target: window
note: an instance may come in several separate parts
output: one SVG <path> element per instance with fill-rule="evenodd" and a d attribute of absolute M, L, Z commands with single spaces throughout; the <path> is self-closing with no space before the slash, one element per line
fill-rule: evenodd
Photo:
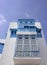
<path fill-rule="evenodd" d="M 32 39 L 35 39 L 35 37 L 32 37 Z"/>
<path fill-rule="evenodd" d="M 40 33 L 41 31 L 41 29 L 36 28 L 37 33 Z"/>
<path fill-rule="evenodd" d="M 29 35 L 24 35 L 24 44 L 29 44 Z"/>
<path fill-rule="evenodd" d="M 24 35 L 24 39 L 29 39 L 29 35 Z"/>
<path fill-rule="evenodd" d="M 29 27 L 34 29 L 36 27 L 33 26 L 31 26 Z"/>
<path fill-rule="evenodd" d="M 16 50 L 16 56 L 23 56 L 23 51 L 22 53 L 23 49 L 23 36 L 21 35 L 17 35 L 17 39 Z"/>
<path fill-rule="evenodd" d="M 24 28 L 29 28 L 29 26 L 24 26 Z"/>
<path fill-rule="evenodd" d="M 29 22 L 25 21 L 25 25 L 26 24 Z"/>
<path fill-rule="evenodd" d="M 31 39 L 35 39 L 35 35 L 31 35 Z"/>
<path fill-rule="evenodd" d="M 33 19 L 29 22 L 32 24 L 36 23 L 35 22 L 35 20 Z"/>
<path fill-rule="evenodd" d="M 17 42 L 16 51 L 22 51 L 23 43 L 22 35 L 17 35 Z"/>
<path fill-rule="evenodd" d="M 0 43 L 0 54 L 2 54 L 4 45 L 3 43 Z"/>
<path fill-rule="evenodd" d="M 23 43 L 23 39 L 22 35 L 17 35 L 17 45 L 22 45 Z"/>
<path fill-rule="evenodd" d="M 22 39 L 22 37 L 19 37 L 19 39 Z"/>
<path fill-rule="evenodd" d="M 11 30 L 11 34 L 10 37 L 16 37 L 16 31 L 18 30 L 14 29 L 9 29 Z"/>
<path fill-rule="evenodd" d="M 32 50 L 31 55 L 34 56 L 38 56 L 39 53 L 37 52 L 39 51 L 38 44 L 36 41 L 36 36 L 35 35 L 31 35 L 31 52 Z"/>
<path fill-rule="evenodd" d="M 32 31 L 36 31 L 36 27 L 34 26 L 24 26 L 24 28 L 29 30 Z"/>
<path fill-rule="evenodd" d="M 35 35 L 32 35 L 31 38 L 31 50 L 34 51 L 38 51 L 38 43 L 37 45 Z"/>
<path fill-rule="evenodd" d="M 24 51 L 30 51 L 30 47 L 29 40 L 29 35 L 24 35 Z"/>
<path fill-rule="evenodd" d="M 16 30 L 15 33 L 16 35 Z"/>
<path fill-rule="evenodd" d="M 11 33 L 13 34 L 14 32 L 12 29 Z"/>
<path fill-rule="evenodd" d="M 22 22 L 23 21 L 20 21 L 20 25 Z"/>
<path fill-rule="evenodd" d="M 32 21 L 29 22 L 32 24 Z"/>
<path fill-rule="evenodd" d="M 37 56 L 39 51 L 38 44 L 36 43 L 31 43 L 31 46 L 32 56 Z"/>
<path fill-rule="evenodd" d="M 22 35 L 18 35 L 18 39 L 22 39 Z"/>
<path fill-rule="evenodd" d="M 18 35 L 17 38 L 16 51 L 16 56 L 20 56 L 18 57 L 23 56 L 28 56 L 26 57 L 33 56 L 38 56 L 38 51 L 39 51 L 38 47 L 38 43 L 36 43 L 36 40 L 35 35 L 30 35 L 32 36 L 28 35 Z"/>

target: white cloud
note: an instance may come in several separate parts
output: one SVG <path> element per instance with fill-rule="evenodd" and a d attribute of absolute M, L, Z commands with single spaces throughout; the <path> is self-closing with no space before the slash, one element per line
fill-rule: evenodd
<path fill-rule="evenodd" d="M 3 24 L 7 22 L 4 16 L 0 14 L 0 24 Z"/>

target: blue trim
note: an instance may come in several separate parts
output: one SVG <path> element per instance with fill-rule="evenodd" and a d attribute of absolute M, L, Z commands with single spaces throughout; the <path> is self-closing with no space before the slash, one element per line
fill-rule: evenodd
<path fill-rule="evenodd" d="M 0 43 L 0 54 L 2 54 L 4 46 L 4 43 Z"/>
<path fill-rule="evenodd" d="M 10 29 L 11 33 L 10 37 L 15 38 L 16 36 L 17 29 Z"/>
<path fill-rule="evenodd" d="M 36 32 L 39 33 L 41 32 L 41 29 L 38 29 L 36 26 Z"/>
<path fill-rule="evenodd" d="M 18 19 L 18 21 L 30 21 L 35 22 L 35 19 Z"/>

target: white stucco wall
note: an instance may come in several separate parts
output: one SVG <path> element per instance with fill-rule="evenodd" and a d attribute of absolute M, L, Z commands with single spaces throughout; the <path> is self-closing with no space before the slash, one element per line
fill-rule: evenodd
<path fill-rule="evenodd" d="M 42 34 L 42 38 L 38 39 L 40 38 L 37 39 L 39 46 L 40 53 L 41 61 L 40 65 L 47 65 L 47 48 L 44 36 L 43 31 Z"/>
<path fill-rule="evenodd" d="M 1 60 L 1 55 L 3 54 L 0 54 L 0 58 Z"/>
<path fill-rule="evenodd" d="M 11 23 L 7 33 L 7 35 L 4 48 L 3 53 L 1 59 L 0 65 L 14 65 L 13 58 L 15 50 L 15 48 L 16 38 L 10 38 L 10 33 L 11 35 L 10 28 L 16 28 L 16 26 L 14 22 L 13 24 Z M 12 24 L 12 25 L 11 26 L 11 24 Z"/>
<path fill-rule="evenodd" d="M 6 39 L 5 44 L 5 45 L 1 59 L 0 64 L 1 65 L 14 65 L 13 57 L 15 52 L 15 50 L 16 38 L 10 38 L 10 29 L 11 27 L 14 28 L 12 27 L 16 28 L 16 24 L 14 23 L 12 24 L 11 24 L 8 30 Z M 39 46 L 40 52 L 41 56 L 40 54 L 42 61 L 41 59 L 41 64 L 39 65 L 47 65 L 47 50 L 44 38 L 44 35 L 42 39 L 41 38 L 39 39 L 40 38 L 37 39 Z M 43 34 L 43 33 L 42 32 L 42 34 Z"/>

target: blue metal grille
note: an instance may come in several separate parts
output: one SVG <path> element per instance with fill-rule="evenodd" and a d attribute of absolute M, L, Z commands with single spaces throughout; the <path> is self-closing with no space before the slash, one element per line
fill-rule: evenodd
<path fill-rule="evenodd" d="M 39 51 L 16 51 L 16 52 L 15 56 L 18 57 L 36 57 L 34 56 L 38 57 L 41 55 L 39 55 Z"/>
<path fill-rule="evenodd" d="M 18 35 L 17 40 L 16 46 L 15 55 L 16 57 L 20 56 L 18 57 L 28 57 L 35 56 L 39 56 L 39 52 L 38 43 L 36 43 L 36 39 L 35 36 L 30 36 L 32 35 L 28 36 L 30 35 L 20 35 L 22 36 Z"/>

